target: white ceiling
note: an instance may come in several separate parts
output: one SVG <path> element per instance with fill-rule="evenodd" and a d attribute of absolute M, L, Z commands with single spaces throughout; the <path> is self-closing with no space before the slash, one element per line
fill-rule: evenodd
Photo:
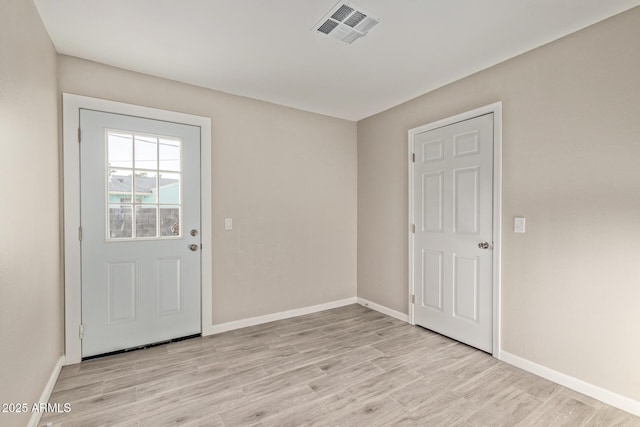
<path fill-rule="evenodd" d="M 359 120 L 561 37 L 640 4 L 639 0 L 357 0 L 351 2 L 379 18 L 381 22 L 366 36 L 349 46 L 311 29 L 337 2 L 333 0 L 33 0 L 58 52 L 148 74 L 349 120 Z"/>

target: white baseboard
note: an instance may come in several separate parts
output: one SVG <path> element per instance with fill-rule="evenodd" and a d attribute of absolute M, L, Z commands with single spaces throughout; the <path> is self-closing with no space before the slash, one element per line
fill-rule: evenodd
<path fill-rule="evenodd" d="M 311 306 L 260 316 L 243 319 L 219 324 L 213 325 L 203 332 L 203 336 L 215 334 L 271 322 L 318 312 L 348 305 L 357 303 L 356 297 L 352 297 L 345 299 L 317 305 Z"/>
<path fill-rule="evenodd" d="M 499 354 L 499 359 L 505 362 L 539 376 L 578 392 L 635 415 L 640 416 L 640 402 L 613 392 L 571 376 L 565 374 L 510 353 L 501 350 Z"/>
<path fill-rule="evenodd" d="M 63 354 L 58 360 L 55 365 L 47 383 L 37 403 L 46 403 L 49 401 L 50 397 L 59 375 L 65 360 L 65 356 Z M 42 416 L 42 412 L 37 411 L 33 412 L 27 425 L 29 427 L 37 427 L 39 423 Z"/>
<path fill-rule="evenodd" d="M 378 304 L 372 302 L 362 298 L 358 297 L 357 300 L 358 304 L 369 308 L 389 316 L 408 323 L 409 322 L 409 318 L 408 314 L 403 313 Z"/>

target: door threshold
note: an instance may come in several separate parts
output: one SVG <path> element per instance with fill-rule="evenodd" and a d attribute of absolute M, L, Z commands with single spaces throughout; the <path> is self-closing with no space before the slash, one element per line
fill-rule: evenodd
<path fill-rule="evenodd" d="M 203 335 L 199 333 L 191 335 L 188 336 L 180 337 L 168 340 L 156 342 L 139 346 L 110 352 L 106 353 L 84 357 L 82 357 L 81 361 L 86 361 L 94 359 L 99 358 L 110 356 L 118 354 L 127 353 L 132 351 L 141 350 L 158 346 L 200 337 Z"/>

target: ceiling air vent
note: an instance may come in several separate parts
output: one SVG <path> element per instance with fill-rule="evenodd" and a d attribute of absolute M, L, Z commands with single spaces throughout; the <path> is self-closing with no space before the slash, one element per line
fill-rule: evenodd
<path fill-rule="evenodd" d="M 349 44 L 364 36 L 375 26 L 380 22 L 380 19 L 372 16 L 361 8 L 350 3 L 340 2 L 316 24 L 313 29 L 321 33 L 325 34 Z"/>

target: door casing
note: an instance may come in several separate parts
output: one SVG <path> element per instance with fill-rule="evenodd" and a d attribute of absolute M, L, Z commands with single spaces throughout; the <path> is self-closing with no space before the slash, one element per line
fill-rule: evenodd
<path fill-rule="evenodd" d="M 493 170 L 493 283 L 493 349 L 492 354 L 496 357 L 500 358 L 501 340 L 500 334 L 501 326 L 500 300 L 501 292 L 501 267 L 502 203 L 502 165 L 501 161 L 502 133 L 502 102 L 497 102 L 482 107 L 408 130 L 408 190 L 409 210 L 408 233 L 409 251 L 408 274 L 409 282 L 408 286 L 409 290 L 408 295 L 409 319 L 410 324 L 415 325 L 414 306 L 411 296 L 415 294 L 415 286 L 413 278 L 414 243 L 414 234 L 411 226 L 415 224 L 414 211 L 414 170 L 412 142 L 415 135 L 424 132 L 463 121 L 490 113 L 494 113 Z"/>
<path fill-rule="evenodd" d="M 201 298 L 201 324 L 202 335 L 212 334 L 212 234 L 211 151 L 211 118 L 111 101 L 71 94 L 63 93 L 63 169 L 64 207 L 64 267 L 65 311 L 65 364 L 69 365 L 81 362 L 81 341 L 80 336 L 81 314 L 81 250 L 79 237 L 80 227 L 80 156 L 78 139 L 79 119 L 79 110 L 82 108 L 199 126 L 201 130 L 201 237 L 202 247 Z"/>

